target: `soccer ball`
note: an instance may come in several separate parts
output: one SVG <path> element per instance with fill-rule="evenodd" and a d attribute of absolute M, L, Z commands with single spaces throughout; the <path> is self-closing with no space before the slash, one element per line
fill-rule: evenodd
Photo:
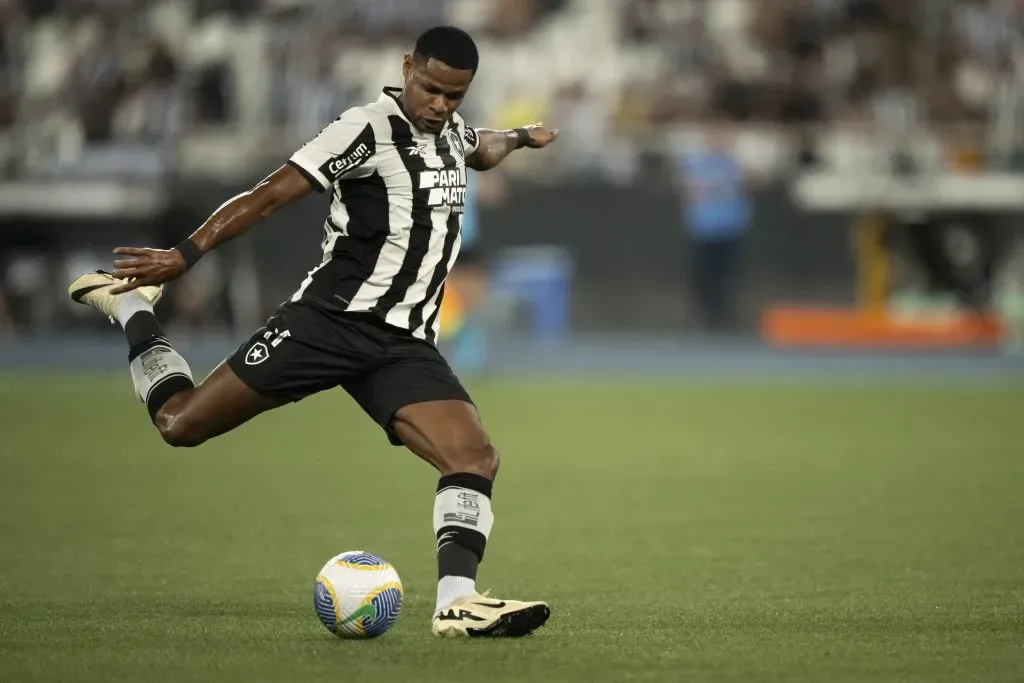
<path fill-rule="evenodd" d="M 323 567 L 316 578 L 314 589 L 314 607 L 317 615 L 326 628 L 339 637 L 349 639 L 375 638 L 383 634 L 393 626 L 401 611 L 403 600 L 403 589 L 399 575 L 392 565 L 379 557 L 363 551 L 347 551 L 333 557 Z"/>

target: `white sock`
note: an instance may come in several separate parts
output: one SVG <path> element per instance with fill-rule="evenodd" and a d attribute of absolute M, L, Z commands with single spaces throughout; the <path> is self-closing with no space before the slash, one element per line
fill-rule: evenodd
<path fill-rule="evenodd" d="M 456 600 L 476 593 L 475 580 L 466 577 L 450 576 L 444 576 L 438 583 L 437 601 L 435 611 L 439 610 Z"/>
<path fill-rule="evenodd" d="M 126 325 L 127 321 L 136 313 L 144 311 L 153 312 L 153 306 L 138 292 L 133 290 L 122 295 L 118 298 L 115 310 L 115 317 L 122 328 Z"/>

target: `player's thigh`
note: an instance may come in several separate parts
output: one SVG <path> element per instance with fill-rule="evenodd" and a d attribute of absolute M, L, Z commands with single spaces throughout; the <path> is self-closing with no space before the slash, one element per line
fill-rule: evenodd
<path fill-rule="evenodd" d="M 391 431 L 412 451 L 431 464 L 443 475 L 459 473 L 475 473 L 494 480 L 499 466 L 498 453 L 492 444 L 482 424 L 476 408 L 466 401 L 453 399 L 427 401 L 406 405 L 396 412 L 390 424 Z"/>
<path fill-rule="evenodd" d="M 288 403 L 297 402 L 317 392 L 332 388 L 345 376 L 362 368 L 361 340 L 352 341 L 340 326 L 323 314 L 307 307 L 287 304 L 280 308 L 268 322 L 243 343 L 199 386 L 168 401 L 157 415 L 158 427 L 169 442 L 184 445 L 195 445 L 232 429 L 261 413 Z"/>
<path fill-rule="evenodd" d="M 340 384 L 382 428 L 393 445 L 404 445 L 444 473 L 451 471 L 479 471 L 493 474 L 497 466 L 497 457 L 482 424 L 477 410 L 468 393 L 439 352 L 432 345 L 412 341 L 402 345 L 395 361 L 381 365 L 373 371 L 344 381 Z"/>

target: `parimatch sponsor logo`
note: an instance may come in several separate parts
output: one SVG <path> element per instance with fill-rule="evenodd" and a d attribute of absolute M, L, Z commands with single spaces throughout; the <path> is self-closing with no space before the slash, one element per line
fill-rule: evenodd
<path fill-rule="evenodd" d="M 430 189 L 427 204 L 432 207 L 445 205 L 449 206 L 462 207 L 465 201 L 466 186 L 468 178 L 466 171 L 463 167 L 462 169 L 449 169 L 420 171 L 419 176 L 419 190 Z"/>

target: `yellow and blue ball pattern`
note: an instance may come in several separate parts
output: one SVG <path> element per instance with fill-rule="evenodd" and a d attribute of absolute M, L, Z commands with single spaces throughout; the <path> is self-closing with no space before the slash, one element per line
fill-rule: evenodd
<path fill-rule="evenodd" d="M 317 615 L 326 628 L 339 637 L 357 639 L 378 637 L 388 631 L 397 620 L 401 612 L 403 600 L 403 588 L 396 570 L 387 562 L 378 556 L 362 551 L 351 551 L 334 556 L 318 574 L 314 586 L 314 608 Z"/>

